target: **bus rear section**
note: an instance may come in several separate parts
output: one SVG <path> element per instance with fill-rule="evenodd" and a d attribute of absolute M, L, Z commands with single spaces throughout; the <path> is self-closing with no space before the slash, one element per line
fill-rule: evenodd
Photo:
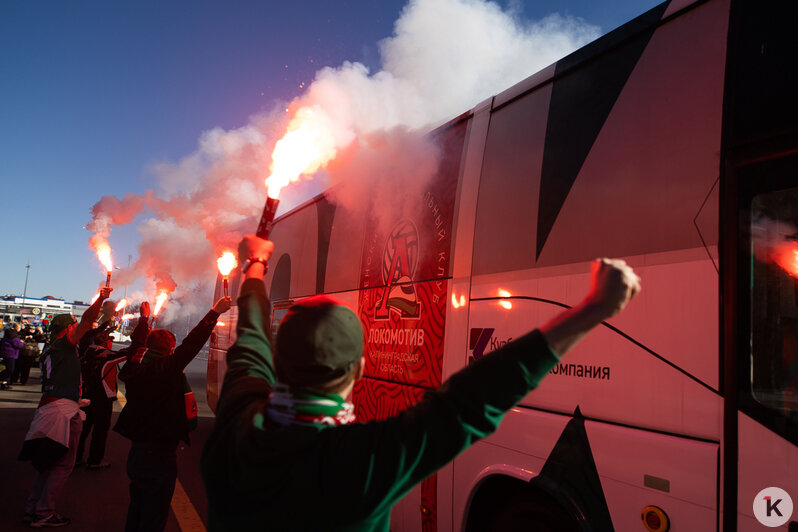
<path fill-rule="evenodd" d="M 552 370 L 539 387 L 506 415 L 498 432 L 474 445 L 404 498 L 392 513 L 392 530 L 499 530 L 527 523 L 549 530 L 762 530 L 757 511 L 762 490 L 776 486 L 798 498 L 796 415 L 798 313 L 797 256 L 798 118 L 792 100 L 798 88 L 794 73 L 784 71 L 792 6 L 781 12 L 731 0 L 668 1 L 428 134 L 440 155 L 437 171 L 420 185 L 411 174 L 405 194 L 393 184 L 388 203 L 376 182 L 359 205 L 341 205 L 335 191 L 323 194 L 278 219 L 271 234 L 276 247 L 265 282 L 272 302 L 274 326 L 293 300 L 327 292 L 349 305 L 360 317 L 366 336 L 366 372 L 355 388 L 354 399 L 359 420 L 382 419 L 409 407 L 455 372 L 580 301 L 588 286 L 590 260 L 603 256 L 625 259 L 643 279 L 643 293 L 622 313 L 594 331 Z M 219 328 L 209 361 L 209 402 L 220 386 L 224 352 L 235 332 Z"/>

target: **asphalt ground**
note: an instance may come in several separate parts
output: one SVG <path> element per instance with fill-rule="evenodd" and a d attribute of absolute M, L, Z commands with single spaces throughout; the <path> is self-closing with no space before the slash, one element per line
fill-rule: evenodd
<path fill-rule="evenodd" d="M 72 520 L 64 530 L 93 532 L 123 531 L 129 501 L 128 494 L 129 482 L 125 472 L 126 457 L 130 447 L 129 441 L 111 430 L 108 436 L 105 458 L 112 466 L 101 470 L 89 470 L 77 466 L 70 476 L 57 504 L 57 511 Z M 33 483 L 35 471 L 30 462 L 20 462 L 17 458 L 40 397 L 41 386 L 38 369 L 34 368 L 26 385 L 14 385 L 12 390 L 0 391 L 0 532 L 31 529 L 22 522 L 25 503 Z M 207 503 L 199 471 L 199 462 L 202 448 L 213 426 L 213 416 L 205 400 L 205 371 L 206 361 L 201 353 L 185 370 L 197 400 L 199 412 L 199 426 L 191 435 L 191 446 L 181 445 L 178 451 L 178 481 L 166 531 L 171 532 L 204 532 L 207 521 Z M 118 402 L 114 406 L 111 428 L 122 408 Z M 120 382 L 120 391 L 124 394 L 124 384 Z"/>

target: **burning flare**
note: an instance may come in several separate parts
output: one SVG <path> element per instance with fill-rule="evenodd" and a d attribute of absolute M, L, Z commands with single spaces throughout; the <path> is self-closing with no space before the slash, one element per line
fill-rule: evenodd
<path fill-rule="evenodd" d="M 229 274 L 237 265 L 237 261 L 234 254 L 230 251 L 226 251 L 217 260 L 217 264 L 219 271 L 223 277 L 224 297 L 228 297 L 228 278 Z"/>
<path fill-rule="evenodd" d="M 235 255 L 229 251 L 225 251 L 217 260 L 217 264 L 220 274 L 225 278 L 227 278 L 232 270 L 238 265 Z"/>
<path fill-rule="evenodd" d="M 111 249 L 107 242 L 101 241 L 95 244 L 95 250 L 99 260 L 104 267 L 107 274 L 106 283 L 106 287 L 110 286 L 111 275 L 113 268 L 111 256 Z"/>
<path fill-rule="evenodd" d="M 127 306 L 127 300 L 128 299 L 124 298 L 123 299 L 119 301 L 119 302 L 115 308 L 115 312 L 118 312 L 123 309 Z"/>
<path fill-rule="evenodd" d="M 157 317 L 160 312 L 167 299 L 168 295 L 167 291 L 161 291 L 158 295 L 156 299 L 156 303 L 153 312 L 153 317 Z"/>
<path fill-rule="evenodd" d="M 98 258 L 101 263 L 109 274 L 113 269 L 110 246 L 106 243 L 103 244 L 98 244 L 95 250 Z"/>
<path fill-rule="evenodd" d="M 130 320 L 136 317 L 135 314 L 124 314 L 121 318 L 122 321 Z"/>
<path fill-rule="evenodd" d="M 311 175 L 331 161 L 337 155 L 336 140 L 330 120 L 327 114 L 319 108 L 301 107 L 297 112 L 289 124 L 287 133 L 276 143 L 272 155 L 272 162 L 270 168 L 271 175 L 265 180 L 269 198 L 277 199 L 281 188 L 298 180 L 301 175 Z"/>

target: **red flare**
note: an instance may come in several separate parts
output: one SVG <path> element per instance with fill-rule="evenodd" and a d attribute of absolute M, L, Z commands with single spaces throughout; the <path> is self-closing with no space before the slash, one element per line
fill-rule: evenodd
<path fill-rule="evenodd" d="M 153 318 L 157 316 L 160 312 L 167 299 L 168 295 L 166 291 L 161 291 L 158 295 L 156 299 L 156 303 L 153 312 Z"/>

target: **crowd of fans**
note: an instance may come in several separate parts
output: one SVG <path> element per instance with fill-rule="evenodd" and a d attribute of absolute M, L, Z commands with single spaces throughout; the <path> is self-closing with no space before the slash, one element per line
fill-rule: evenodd
<path fill-rule="evenodd" d="M 502 415 L 528 394 L 580 339 L 604 320 L 620 312 L 640 289 L 640 280 L 623 261 L 604 259 L 593 262 L 590 289 L 583 301 L 451 376 L 444 386 L 426 393 L 423 400 L 396 416 L 355 427 L 354 405 L 348 400 L 365 367 L 364 332 L 358 316 L 349 308 L 324 294 L 297 301 L 282 320 L 273 346 L 269 318 L 270 305 L 262 279 L 274 244 L 250 234 L 239 245 L 239 257 L 245 278 L 238 301 L 237 340 L 227 353 L 228 367 L 217 409 L 216 425 L 206 444 L 200 466 L 208 497 L 209 528 L 213 530 L 254 530 L 268 523 L 276 530 L 388 530 L 392 506 L 412 488 L 474 442 L 496 430 Z M 31 462 L 36 472 L 22 520 L 33 528 L 66 526 L 71 520 L 56 512 L 57 501 L 77 461 L 81 463 L 88 444 L 87 468 L 100 469 L 109 466 L 103 459 L 116 389 L 117 364 L 124 363 L 118 377 L 125 382 L 126 402 L 113 429 L 131 441 L 126 467 L 131 493 L 124 531 L 164 531 L 177 478 L 176 448 L 197 425 L 197 405 L 183 370 L 209 339 L 220 315 L 232 307 L 230 297 L 221 297 L 180 344 L 166 329 L 150 329 L 148 302 L 142 303 L 130 346 L 114 352 L 110 335 L 116 324 L 114 303 L 109 300 L 112 289 L 106 286 L 79 320 L 67 313 L 53 317 L 45 338 L 41 329 L 9 327 L 0 343 L 4 387 L 27 381 L 31 365 L 39 359 L 42 395 L 18 458 Z M 314 479 L 315 486 L 305 485 L 304 479 Z"/>
<path fill-rule="evenodd" d="M 25 385 L 29 378 L 31 368 L 37 363 L 42 350 L 46 343 L 46 336 L 42 327 L 12 322 L 3 330 L 3 336 L 0 340 L 0 390 L 10 389 L 12 385 L 17 383 Z"/>

